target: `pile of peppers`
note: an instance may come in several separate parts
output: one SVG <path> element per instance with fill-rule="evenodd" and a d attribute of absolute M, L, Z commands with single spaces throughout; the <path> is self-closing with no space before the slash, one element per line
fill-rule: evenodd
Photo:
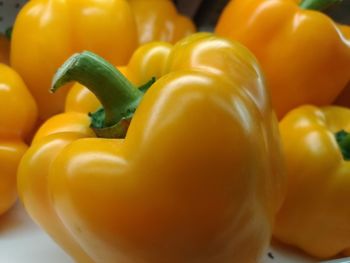
<path fill-rule="evenodd" d="M 279 125 L 287 174 L 286 196 L 282 206 L 276 217 L 273 234 L 276 239 L 284 243 L 298 248 L 318 259 L 325 259 L 350 254 L 350 187 L 349 183 L 350 175 L 350 109 L 336 105 L 349 105 L 350 63 L 350 26 L 338 24 L 321 11 L 338 2 L 337 0 L 303 0 L 231 0 L 225 9 L 216 27 L 217 34 L 239 41 L 250 49 L 261 63 L 272 98 L 272 103 L 280 121 Z"/>
<path fill-rule="evenodd" d="M 139 44 L 156 40 L 174 42 L 187 35 L 194 32 L 195 28 L 192 22 L 178 13 L 171 1 L 167 0 L 105 0 L 101 1 L 91 0 L 78 1 L 36 0 L 31 0 L 23 8 L 18 15 L 13 28 L 11 48 L 11 66 L 20 73 L 37 102 L 39 110 L 39 117 L 41 122 L 53 115 L 62 112 L 67 89 L 53 97 L 47 92 L 52 79 L 58 67 L 73 53 L 87 50 L 97 53 L 115 65 L 120 66 L 126 64 Z"/>
<path fill-rule="evenodd" d="M 180 14 L 171 0 L 31 0 L 22 8 L 15 21 L 11 37 L 0 36 L 0 186 L 0 216 L 8 211 L 15 203 L 18 196 L 27 213 L 77 263 L 230 263 L 234 262 L 257 263 L 264 258 L 272 239 L 303 251 L 318 260 L 350 255 L 350 107 L 350 27 L 336 23 L 322 11 L 337 5 L 339 0 L 230 0 L 221 14 L 213 32 L 196 32 L 196 27 L 190 18 Z"/>

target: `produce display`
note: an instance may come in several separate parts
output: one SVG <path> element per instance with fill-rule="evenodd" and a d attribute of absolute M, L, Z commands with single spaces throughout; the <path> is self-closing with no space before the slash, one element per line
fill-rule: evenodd
<path fill-rule="evenodd" d="M 350 26 L 332 14 L 340 13 L 350 18 L 350 11 L 343 13 L 347 3 L 340 0 L 227 0 L 208 4 L 199 0 L 187 5 L 190 10 L 186 15 L 186 1 L 154 0 L 30 0 L 21 7 L 12 27 L 0 35 L 0 218 L 9 213 L 18 198 L 23 210 L 76 263 L 263 263 L 267 256 L 273 261 L 274 255 L 268 252 L 271 244 L 281 244 L 291 250 L 308 255 L 316 262 L 350 256 L 350 85 Z"/>
<path fill-rule="evenodd" d="M 86 49 L 102 56 L 115 65 L 123 65 L 127 63 L 130 57 L 139 44 L 137 22 L 140 26 L 140 43 L 155 40 L 163 40 L 174 41 L 194 31 L 194 26 L 187 20 L 176 14 L 174 8 L 168 0 L 155 1 L 163 4 L 151 4 L 149 0 L 133 0 L 129 2 L 124 0 L 102 1 L 89 0 L 81 1 L 52 1 L 32 0 L 25 5 L 18 15 L 13 29 L 12 40 L 11 64 L 21 75 L 38 103 L 40 120 L 44 120 L 62 111 L 66 92 L 62 92 L 55 97 L 50 95 L 48 91 L 53 76 L 59 66 L 72 54 Z M 155 12 L 147 13 L 141 10 L 148 6 Z"/>
<path fill-rule="evenodd" d="M 247 46 L 257 57 L 264 71 L 267 83 L 271 91 L 272 101 L 275 110 L 280 120 L 288 111 L 298 106 L 305 104 L 325 105 L 330 104 L 334 101 L 348 83 L 350 79 L 350 27 L 337 24 L 324 14 L 314 10 L 324 8 L 330 5 L 335 0 L 305 0 L 298 6 L 299 0 L 235 0 L 230 2 L 224 11 L 216 28 L 218 34 L 238 41 Z"/>

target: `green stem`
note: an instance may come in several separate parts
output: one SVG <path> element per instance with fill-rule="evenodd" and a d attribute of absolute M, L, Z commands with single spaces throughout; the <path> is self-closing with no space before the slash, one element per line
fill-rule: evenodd
<path fill-rule="evenodd" d="M 94 93 L 101 103 L 104 108 L 91 115 L 92 122 L 91 126 L 95 129 L 97 136 L 106 138 L 117 137 L 124 137 L 126 132 L 125 120 L 130 120 L 138 105 L 144 93 L 135 87 L 115 67 L 102 58 L 91 52 L 86 51 L 82 53 L 73 55 L 59 69 L 53 79 L 51 91 L 54 92 L 61 87 L 70 82 L 76 81 L 87 87 L 90 91 Z M 114 129 L 117 134 L 112 134 Z"/>
<path fill-rule="evenodd" d="M 341 130 L 335 134 L 336 140 L 342 153 L 344 160 L 350 160 L 350 133 L 346 132 L 345 130 Z"/>
<path fill-rule="evenodd" d="M 341 0 L 303 0 L 300 5 L 301 8 L 306 9 L 322 11 L 325 10 L 331 6 L 339 3 L 343 1 Z"/>

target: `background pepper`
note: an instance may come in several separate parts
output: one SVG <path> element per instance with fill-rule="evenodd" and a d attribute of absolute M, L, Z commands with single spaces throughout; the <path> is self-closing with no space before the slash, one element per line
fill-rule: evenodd
<path fill-rule="evenodd" d="M 52 115 L 63 111 L 65 91 L 54 97 L 48 92 L 52 78 L 58 66 L 62 64 L 71 54 L 87 49 L 99 54 L 118 66 L 126 63 L 137 46 L 137 30 L 133 15 L 128 3 L 124 0 L 101 1 L 87 0 L 71 0 L 67 1 L 47 0 L 32 0 L 27 3 L 18 14 L 13 30 L 11 48 L 11 64 L 22 76 L 36 100 L 39 108 L 39 116 L 43 120 Z"/>
<path fill-rule="evenodd" d="M 335 24 L 330 18 L 318 11 L 302 9 L 298 5 L 299 1 L 293 0 L 231 0 L 223 13 L 216 28 L 217 34 L 239 41 L 248 47 L 256 56 L 260 62 L 265 73 L 267 82 L 272 94 L 272 102 L 279 118 L 283 117 L 288 111 L 302 104 L 311 103 L 317 105 L 327 105 L 332 103 L 350 80 L 350 39 L 348 27 Z M 313 1 L 308 2 L 325 3 L 330 1 Z"/>
<path fill-rule="evenodd" d="M 26 88 L 24 82 L 17 73 L 9 67 L 3 64 L 0 64 L 0 149 L 0 215 L 7 211 L 14 203 L 17 197 L 16 184 L 16 177 L 17 167 L 22 156 L 27 148 L 25 142 L 25 137 L 29 134 L 35 123 L 37 114 L 37 110 L 34 100 Z"/>
<path fill-rule="evenodd" d="M 349 179 L 350 173 L 350 136 L 344 131 L 350 131 L 350 109 L 333 106 L 321 108 L 313 106 L 301 106 L 287 114 L 280 124 L 280 129 L 287 166 L 287 195 L 284 203 L 276 218 L 274 233 L 275 237 L 281 241 L 300 248 L 306 252 L 319 258 L 328 258 L 343 253 L 350 255 L 350 209 L 349 205 L 350 197 L 350 183 Z"/>
<path fill-rule="evenodd" d="M 40 119 L 44 120 L 53 115 L 63 111 L 63 106 L 66 92 L 62 92 L 55 98 L 48 93 L 51 80 L 58 66 L 73 53 L 88 50 L 96 53 L 107 59 L 116 65 L 125 65 L 138 45 L 138 31 L 142 42 L 160 39 L 170 41 L 176 41 L 179 37 L 184 36 L 194 31 L 194 26 L 189 20 L 177 14 L 176 9 L 170 1 L 164 0 L 154 2 L 137 0 L 128 2 L 124 0 L 102 1 L 87 0 L 83 1 L 32 0 L 27 3 L 19 13 L 14 26 L 12 41 L 11 65 L 21 74 L 38 103 Z M 135 16 L 139 26 L 139 31 L 136 25 Z"/>
<path fill-rule="evenodd" d="M 182 38 L 195 32 L 195 27 L 193 22 L 188 18 L 178 13 L 173 1 L 169 0 L 129 0 L 132 9 L 136 19 L 140 44 L 142 44 L 153 41 L 164 41 L 172 43 L 175 43 Z"/>
<path fill-rule="evenodd" d="M 119 74 L 117 80 L 110 73 L 114 71 L 112 65 L 100 64 L 98 68 L 108 67 L 107 71 L 96 70 L 96 65 L 87 58 L 95 56 L 88 53 L 74 57 L 59 71 L 54 83 L 56 87 L 76 78 L 89 86 L 101 98 L 105 111 L 104 123 L 109 126 L 93 129 L 110 129 L 116 117 L 116 124 L 123 123 L 126 117 L 123 113 L 133 112 L 134 103 L 140 103 L 133 117 L 125 139 L 86 138 L 73 140 L 64 147 L 51 148 L 51 156 L 43 160 L 46 145 L 55 140 L 68 141 L 75 134 L 84 137 L 90 137 L 93 130 L 89 128 L 89 119 L 85 113 L 69 112 L 56 116 L 49 120 L 39 129 L 32 146 L 21 163 L 19 174 L 19 186 L 24 204 L 31 215 L 38 220 L 45 220 L 33 208 L 35 204 L 30 197 L 42 195 L 35 188 L 33 177 L 44 179 L 41 188 L 50 191 L 42 197 L 49 203 L 51 215 L 61 219 L 67 229 L 61 232 L 69 233 L 96 262 L 115 262 L 119 260 L 134 262 L 257 262 L 268 245 L 274 216 L 282 200 L 282 168 L 276 120 L 264 87 L 261 74 L 254 58 L 247 50 L 238 44 L 206 34 L 200 34 L 189 37 L 172 48 L 167 44 L 153 44 L 140 48 L 128 65 L 129 73 L 140 80 L 160 74 L 160 79 L 149 88 L 145 95 Z M 51 230 L 59 226 L 54 223 L 45 225 Z M 92 75 L 86 75 L 87 69 L 78 65 L 89 66 Z M 106 89 L 98 89 L 102 80 Z M 110 83 L 125 83 L 115 86 Z M 121 96 L 112 96 L 116 92 Z M 107 78 L 100 78 L 103 73 Z"/>

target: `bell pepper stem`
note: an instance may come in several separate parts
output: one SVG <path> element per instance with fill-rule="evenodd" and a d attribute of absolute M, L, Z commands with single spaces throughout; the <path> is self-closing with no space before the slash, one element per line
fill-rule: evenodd
<path fill-rule="evenodd" d="M 104 59 L 89 51 L 86 51 L 81 53 L 75 54 L 66 61 L 58 70 L 53 79 L 51 90 L 51 92 L 54 92 L 69 82 L 76 81 L 87 87 L 90 91 L 94 93 L 101 103 L 103 107 L 103 114 L 99 111 L 95 113 L 99 116 L 99 120 L 103 119 L 102 124 L 96 125 L 99 127 L 94 127 L 94 123 L 92 121 L 92 127 L 104 129 L 120 124 L 123 120 L 123 126 L 125 119 L 130 119 L 137 107 L 144 93 L 138 89 L 112 65 Z M 121 137 L 124 135 L 119 133 L 116 137 Z M 122 132 L 126 132 L 124 128 Z"/>
<path fill-rule="evenodd" d="M 344 160 L 350 160 L 350 133 L 349 133 L 344 130 L 338 131 L 340 132 L 335 133 L 336 140 L 342 153 Z"/>
<path fill-rule="evenodd" d="M 300 5 L 301 8 L 305 9 L 322 11 L 326 9 L 335 4 L 342 2 L 342 0 L 303 0 Z"/>

